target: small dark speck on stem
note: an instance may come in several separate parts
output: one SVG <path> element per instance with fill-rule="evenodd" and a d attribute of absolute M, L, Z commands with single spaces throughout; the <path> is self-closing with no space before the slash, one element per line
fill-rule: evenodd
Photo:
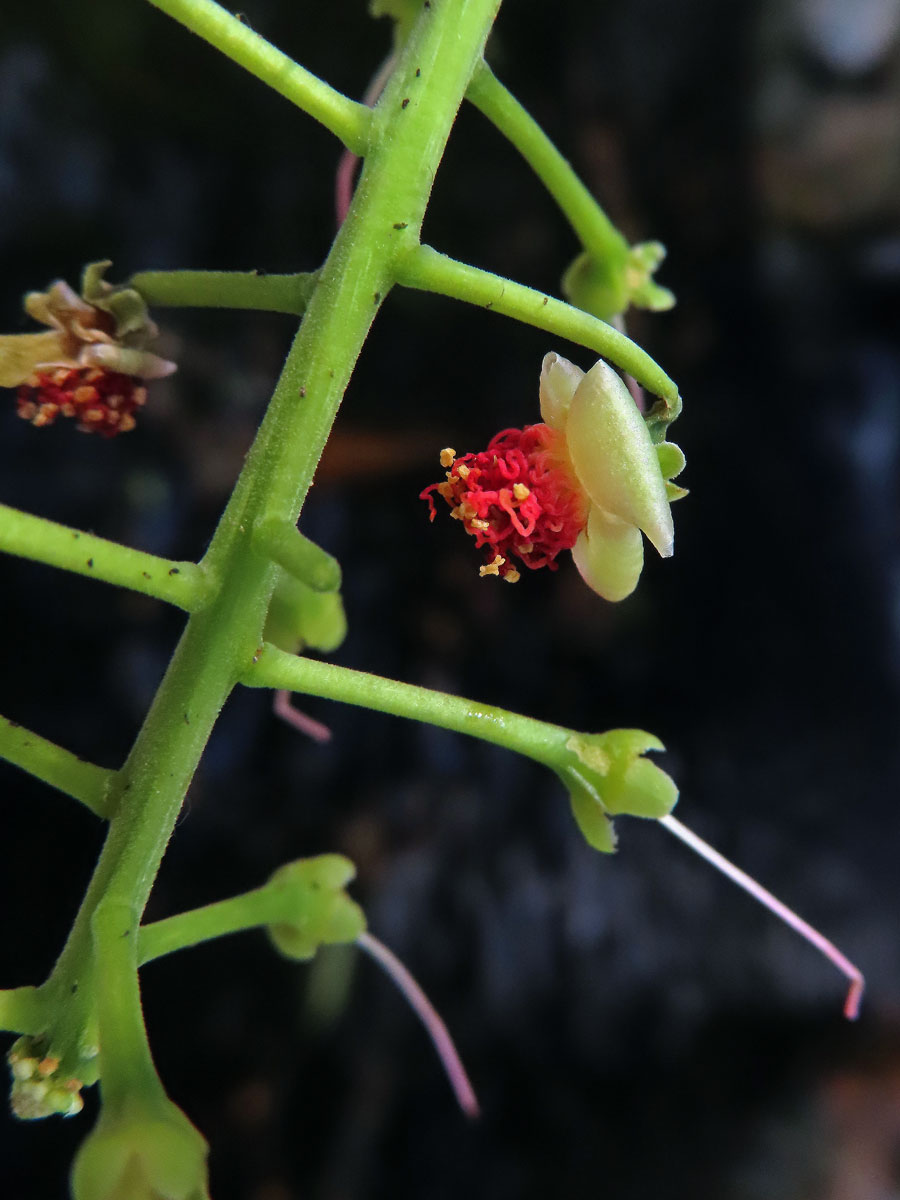
<path fill-rule="evenodd" d="M 152 578 L 150 574 L 151 573 L 145 572 L 147 571 L 142 571 L 142 575 L 145 579 L 149 580 Z"/>
<path fill-rule="evenodd" d="M 81 538 L 81 533 L 76 531 L 72 533 L 73 539 L 77 540 Z"/>
<path fill-rule="evenodd" d="M 417 68 L 415 72 L 415 77 L 418 78 L 421 76 L 421 69 Z"/>
<path fill-rule="evenodd" d="M 487 302 L 485 306 L 486 309 L 489 310 L 493 307 L 493 301 L 489 302 Z"/>
<path fill-rule="evenodd" d="M 299 390 L 299 395 L 301 399 L 306 397 L 306 386 L 301 386 Z"/>
<path fill-rule="evenodd" d="M 392 225 L 395 230 L 401 230 L 407 228 L 408 224 L 407 222 L 397 222 Z"/>
<path fill-rule="evenodd" d="M 188 713 L 184 712 L 183 717 L 184 723 L 189 725 L 190 721 Z"/>
<path fill-rule="evenodd" d="M 176 575 L 180 573 L 180 568 L 174 567 L 169 570 L 168 574 L 171 576 Z"/>
<path fill-rule="evenodd" d="M 549 298 L 545 296 L 543 300 L 543 306 L 547 305 L 549 301 Z"/>
<path fill-rule="evenodd" d="M 381 298 L 381 292 L 375 292 L 373 296 L 373 301 L 376 305 L 380 302 Z"/>
<path fill-rule="evenodd" d="M 86 563 L 87 567 L 89 568 L 93 568 L 94 564 L 94 562 L 93 558 L 89 558 Z"/>
<path fill-rule="evenodd" d="M 70 994 L 75 995 L 78 991 L 78 983 L 73 983 L 70 988 Z"/>
<path fill-rule="evenodd" d="M 410 102 L 410 98 L 404 98 L 401 103 L 401 108 L 406 109 Z"/>

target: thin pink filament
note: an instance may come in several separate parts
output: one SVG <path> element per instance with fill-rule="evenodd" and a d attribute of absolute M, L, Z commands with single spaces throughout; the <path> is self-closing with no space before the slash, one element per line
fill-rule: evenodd
<path fill-rule="evenodd" d="M 432 1041 L 460 1108 L 466 1116 L 472 1119 L 479 1117 L 480 1110 L 476 1095 L 445 1023 L 409 971 L 385 945 L 365 931 L 356 938 L 357 945 L 372 957 L 387 973 L 419 1017 Z"/>
<path fill-rule="evenodd" d="M 660 824 L 747 892 L 817 949 L 827 959 L 851 982 L 843 1009 L 845 1017 L 853 1021 L 858 1017 L 865 984 L 864 977 L 860 970 L 836 948 L 834 944 L 761 885 L 671 815 L 659 819 Z"/>
<path fill-rule="evenodd" d="M 320 744 L 330 741 L 332 734 L 329 727 L 306 714 L 294 708 L 290 699 L 291 693 L 287 689 L 276 690 L 273 702 L 273 710 L 275 714 L 296 730 L 304 734 Z"/>

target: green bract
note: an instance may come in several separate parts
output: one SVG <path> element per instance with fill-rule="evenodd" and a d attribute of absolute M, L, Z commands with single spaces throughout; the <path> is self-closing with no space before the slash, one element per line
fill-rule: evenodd
<path fill-rule="evenodd" d="M 347 896 L 344 888 L 355 876 L 355 866 L 347 859 L 337 854 L 327 854 L 315 858 L 301 860 L 285 865 L 273 874 L 269 886 L 280 884 L 297 896 L 295 913 L 289 921 L 270 926 L 269 933 L 277 949 L 288 957 L 300 960 L 311 959 L 321 945 L 353 942 L 366 927 L 365 917 L 358 905 Z"/>
<path fill-rule="evenodd" d="M 556 770 L 569 792 L 573 814 L 585 838 L 592 847 L 603 852 L 613 852 L 617 842 L 610 817 L 624 815 L 657 819 L 670 813 L 678 800 L 678 790 L 670 776 L 643 756 L 647 752 L 664 750 L 663 744 L 653 735 L 640 730 L 620 729 L 598 734 L 573 734 L 565 744 L 572 758 Z"/>
<path fill-rule="evenodd" d="M 634 245 L 622 256 L 610 256 L 601 260 L 587 251 L 578 255 L 564 274 L 562 282 L 563 293 L 572 303 L 603 320 L 610 320 L 625 313 L 629 305 L 653 311 L 666 311 L 675 305 L 675 297 L 671 291 L 656 284 L 652 276 L 665 257 L 665 249 L 660 242 L 649 242 Z"/>

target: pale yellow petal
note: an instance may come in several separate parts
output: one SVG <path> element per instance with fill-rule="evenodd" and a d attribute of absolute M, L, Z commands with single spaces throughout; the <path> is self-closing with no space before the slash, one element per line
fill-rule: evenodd
<path fill-rule="evenodd" d="M 599 361 L 579 383 L 569 407 L 566 436 L 570 458 L 580 482 L 595 505 L 644 531 L 662 557 L 673 554 L 674 529 L 665 487 L 657 455 L 646 425 L 623 381 L 605 362 Z"/>
<path fill-rule="evenodd" d="M 64 340 L 61 334 L 55 331 L 48 331 L 34 334 L 0 335 L 0 387 L 15 387 L 26 381 L 38 364 L 53 363 L 62 361 L 69 362 L 64 353 Z"/>
<path fill-rule="evenodd" d="M 622 600 L 633 592 L 637 584 L 643 564 L 643 541 L 638 527 L 605 513 L 594 505 L 590 511 L 586 529 L 580 533 L 572 550 L 575 564 L 586 583 L 605 599 L 614 602 Z"/>
<path fill-rule="evenodd" d="M 577 366 L 558 354 L 551 352 L 544 357 L 540 379 L 540 405 L 542 420 L 551 428 L 565 430 L 568 409 L 577 387 L 585 373 Z"/>

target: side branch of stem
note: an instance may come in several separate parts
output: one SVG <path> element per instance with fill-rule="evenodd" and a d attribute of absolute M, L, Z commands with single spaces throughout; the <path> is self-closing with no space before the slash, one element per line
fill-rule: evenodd
<path fill-rule="evenodd" d="M 39 989 L 31 986 L 23 986 L 19 988 L 0 990 L 0 1031 L 11 1033 L 35 1035 L 43 1032 L 48 1015 L 47 1006 Z"/>
<path fill-rule="evenodd" d="M 169 560 L 0 504 L 0 551 L 26 558 L 104 582 L 124 587 L 172 604 L 188 612 L 196 611 L 203 606 L 210 590 L 210 579 L 194 562 Z"/>
<path fill-rule="evenodd" d="M 471 79 L 466 97 L 515 147 L 545 186 L 569 222 L 585 249 L 601 261 L 619 258 L 625 260 L 629 249 L 628 242 L 612 223 L 572 167 L 552 141 L 520 103 L 495 76 L 489 66 L 482 60 Z"/>
<path fill-rule="evenodd" d="M 129 282 L 151 306 L 214 308 L 269 311 L 298 316 L 303 314 L 318 277 L 317 271 L 292 274 L 267 274 L 256 271 L 246 272 L 179 270 L 175 271 L 146 271 L 133 275 Z"/>
<path fill-rule="evenodd" d="M 366 152 L 371 113 L 366 106 L 350 99 L 298 64 L 213 0 L 149 0 L 152 4 L 208 42 L 225 55 L 307 113 L 337 136 L 350 151 L 361 156 Z"/>
<path fill-rule="evenodd" d="M 648 354 L 629 338 L 601 320 L 573 306 L 525 286 L 441 254 L 422 244 L 398 263 L 397 282 L 412 288 L 434 292 L 497 312 L 591 349 L 634 377 L 642 386 L 663 399 L 670 421 L 679 412 L 681 403 L 677 386 Z"/>
<path fill-rule="evenodd" d="M 0 756 L 43 781 L 78 800 L 98 816 L 104 818 L 108 817 L 108 791 L 115 772 L 84 761 L 69 751 L 14 722 L 0 715 Z"/>
<path fill-rule="evenodd" d="M 474 702 L 464 698 L 311 659 L 288 654 L 267 643 L 259 652 L 254 663 L 240 680 L 246 685 L 279 688 L 349 703 L 390 714 L 431 724 L 488 741 L 552 766 L 563 753 L 572 731 L 523 716 L 498 707 Z"/>

